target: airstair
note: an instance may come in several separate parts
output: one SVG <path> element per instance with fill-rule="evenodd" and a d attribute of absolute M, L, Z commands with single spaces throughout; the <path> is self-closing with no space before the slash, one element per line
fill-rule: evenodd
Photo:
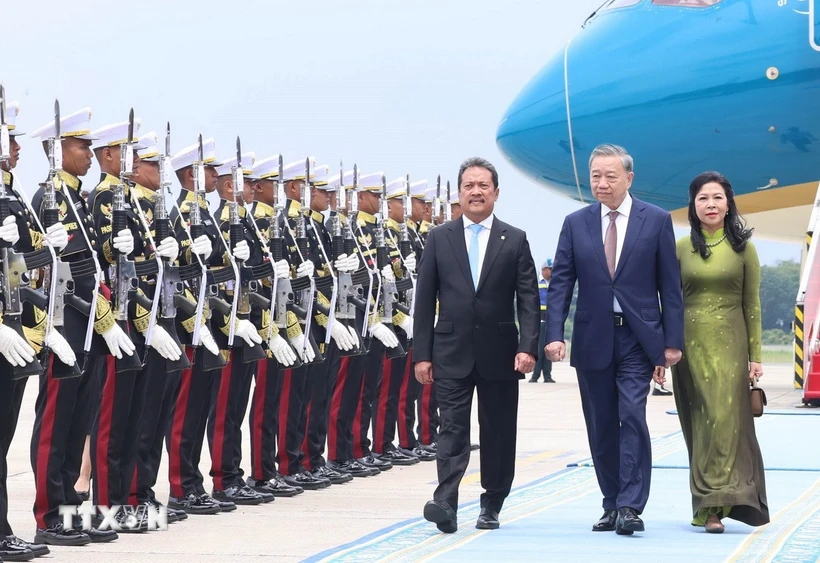
<path fill-rule="evenodd" d="M 803 389 L 803 404 L 820 407 L 820 185 L 818 189 L 807 230 L 806 239 L 806 256 L 803 267 L 795 307 L 794 334 L 794 387 Z"/>

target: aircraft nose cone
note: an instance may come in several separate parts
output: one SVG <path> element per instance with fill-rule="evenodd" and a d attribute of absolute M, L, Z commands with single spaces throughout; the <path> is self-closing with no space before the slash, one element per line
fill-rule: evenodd
<path fill-rule="evenodd" d="M 565 57 L 563 49 L 527 84 L 508 109 L 499 126 L 497 133 L 497 143 L 500 151 L 522 172 L 540 183 L 554 184 L 556 188 L 576 187 L 576 181 L 569 139 L 565 83 Z"/>

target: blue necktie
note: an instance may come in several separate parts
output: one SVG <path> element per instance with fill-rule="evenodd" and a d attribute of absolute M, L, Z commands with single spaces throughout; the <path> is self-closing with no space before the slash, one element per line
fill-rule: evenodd
<path fill-rule="evenodd" d="M 468 253 L 472 276 L 474 284 L 474 288 L 477 289 L 479 278 L 479 234 L 484 227 L 479 224 L 473 224 L 467 228 L 472 232 L 472 236 Z"/>

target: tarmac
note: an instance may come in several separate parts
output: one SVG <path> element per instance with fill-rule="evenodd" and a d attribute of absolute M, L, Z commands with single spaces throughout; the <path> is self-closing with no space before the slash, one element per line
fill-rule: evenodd
<path fill-rule="evenodd" d="M 227 514 L 192 516 L 161 531 L 121 535 L 116 542 L 75 547 L 53 547 L 51 554 L 39 561 L 96 561 L 145 562 L 159 559 L 182 563 L 293 561 L 312 559 L 334 560 L 330 555 L 341 546 L 361 544 L 363 538 L 378 536 L 383 530 L 420 517 L 424 503 L 431 498 L 436 482 L 435 462 L 424 462 L 408 467 L 397 467 L 376 477 L 368 477 L 318 491 L 308 491 L 293 498 L 278 498 L 275 502 L 252 507 L 239 506 L 236 511 Z M 515 488 L 567 471 L 568 466 L 590 456 L 574 370 L 566 362 L 553 366 L 554 384 L 521 382 Z M 37 381 L 29 381 L 17 430 L 9 455 L 9 518 L 16 535 L 31 541 L 35 530 L 32 508 L 34 489 L 29 459 L 29 447 L 37 388 Z M 800 404 L 800 391 L 793 388 L 791 365 L 764 365 L 765 376 L 760 382 L 768 397 L 768 409 L 796 409 Z M 647 417 L 653 440 L 679 431 L 678 417 L 668 414 L 675 409 L 674 397 L 648 397 Z M 474 453 L 460 490 L 460 502 L 469 505 L 481 494 L 478 451 Z M 587 530 L 600 515 L 600 508 L 589 508 L 589 514 L 572 515 L 579 530 Z M 168 495 L 167 464 L 164 458 L 156 495 L 164 503 Z M 206 445 L 201 468 L 208 489 L 211 484 L 207 476 L 210 466 Z M 473 409 L 472 441 L 478 442 L 477 408 Z M 247 423 L 243 429 L 243 450 L 247 464 L 249 449 Z M 687 504 L 685 483 L 680 487 L 681 503 Z M 471 555 L 472 560 L 484 560 L 480 553 Z M 648 534 L 652 529 L 652 520 L 647 520 Z M 412 546 L 408 559 L 414 560 Z M 657 552 L 657 561 L 665 555 Z M 502 529 L 505 514 L 501 513 Z"/>

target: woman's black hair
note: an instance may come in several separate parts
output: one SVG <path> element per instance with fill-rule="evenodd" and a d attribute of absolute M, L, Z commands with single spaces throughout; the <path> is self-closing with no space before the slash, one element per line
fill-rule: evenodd
<path fill-rule="evenodd" d="M 733 189 L 727 178 L 718 172 L 712 171 L 707 171 L 694 178 L 689 187 L 689 201 L 688 216 L 691 229 L 690 237 L 694 248 L 694 252 L 698 252 L 704 259 L 711 255 L 711 249 L 706 245 L 706 241 L 701 229 L 701 222 L 697 215 L 695 201 L 698 193 L 704 185 L 712 182 L 720 184 L 723 188 L 727 199 L 728 211 L 725 218 L 724 229 L 728 241 L 735 252 L 742 252 L 755 229 L 746 227 L 746 222 L 738 212 Z"/>

